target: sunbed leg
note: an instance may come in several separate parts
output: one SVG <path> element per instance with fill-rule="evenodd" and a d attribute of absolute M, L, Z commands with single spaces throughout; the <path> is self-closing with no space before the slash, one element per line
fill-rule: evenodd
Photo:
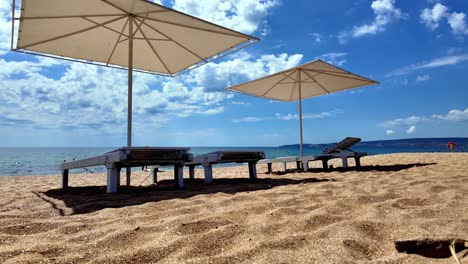
<path fill-rule="evenodd" d="M 118 189 L 121 185 L 121 176 L 119 172 L 119 176 L 117 178 L 117 183 Z"/>
<path fill-rule="evenodd" d="M 361 166 L 360 162 L 360 158 L 362 157 L 355 157 L 355 163 L 357 168 L 359 168 Z"/>
<path fill-rule="evenodd" d="M 307 172 L 309 168 L 308 163 L 308 161 L 303 161 L 302 163 L 302 167 L 304 172 Z"/>
<path fill-rule="evenodd" d="M 151 183 L 156 184 L 157 182 L 157 174 L 159 171 L 159 166 L 155 166 L 152 173 L 152 180 L 153 182 Z"/>
<path fill-rule="evenodd" d="M 126 170 L 126 185 L 129 186 L 131 185 L 131 167 L 127 167 Z"/>
<path fill-rule="evenodd" d="M 189 174 L 190 180 L 194 180 L 195 178 L 195 165 L 189 165 Z"/>
<path fill-rule="evenodd" d="M 67 169 L 63 170 L 62 171 L 62 190 L 66 190 L 68 188 L 68 184 L 69 170 Z"/>
<path fill-rule="evenodd" d="M 297 170 L 301 170 L 301 162 L 300 161 L 296 161 Z"/>
<path fill-rule="evenodd" d="M 272 163 L 267 163 L 267 168 L 268 172 L 266 173 L 272 173 Z"/>
<path fill-rule="evenodd" d="M 212 168 L 212 164 L 208 163 L 203 163 L 205 164 L 202 164 L 204 168 L 205 183 L 211 183 L 213 181 Z"/>
<path fill-rule="evenodd" d="M 283 170 L 286 171 L 287 171 L 287 165 L 285 161 L 283 164 Z"/>
<path fill-rule="evenodd" d="M 107 170 L 107 193 L 116 193 L 118 190 L 118 184 L 120 176 L 120 168 L 119 168 L 113 164 L 108 164 L 107 166 L 106 164 Z"/>
<path fill-rule="evenodd" d="M 178 189 L 183 189 L 183 184 L 184 186 L 183 179 L 183 166 L 178 164 L 176 165 L 174 165 L 174 176 Z"/>
<path fill-rule="evenodd" d="M 348 168 L 348 165 L 347 158 L 342 158 L 342 160 L 343 168 L 346 169 Z"/>
<path fill-rule="evenodd" d="M 329 169 L 328 164 L 328 160 L 322 160 L 322 165 L 324 170 L 328 170 Z"/>
<path fill-rule="evenodd" d="M 249 175 L 250 179 L 257 179 L 256 164 L 256 162 L 248 162 L 249 171 Z"/>

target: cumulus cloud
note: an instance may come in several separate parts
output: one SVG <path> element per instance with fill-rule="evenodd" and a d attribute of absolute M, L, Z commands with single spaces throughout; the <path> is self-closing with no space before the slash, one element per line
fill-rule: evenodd
<path fill-rule="evenodd" d="M 245 53 L 240 57 L 231 60 L 225 61 L 218 63 L 211 63 L 190 72 L 187 81 L 196 86 L 203 87 L 207 91 L 223 91 L 225 88 L 271 74 L 296 66 L 299 64 L 303 56 L 302 54 L 297 54 L 289 55 L 285 53 L 277 55 L 271 54 L 267 55 L 263 55 L 258 58 L 253 58 L 250 54 Z"/>
<path fill-rule="evenodd" d="M 422 82 L 426 81 L 431 80 L 431 76 L 429 75 L 423 75 L 421 76 L 417 76 L 416 81 L 417 82 Z"/>
<path fill-rule="evenodd" d="M 350 30 L 343 31 L 339 33 L 339 40 L 342 44 L 347 42 L 349 38 L 357 38 L 362 37 L 366 35 L 374 35 L 380 32 L 384 32 L 387 28 L 390 23 L 404 18 L 408 16 L 395 6 L 395 0 L 374 0 L 371 5 L 373 11 L 375 16 L 373 21 L 367 24 L 364 24 L 359 26 L 355 26 Z"/>
<path fill-rule="evenodd" d="M 432 30 L 437 29 L 442 21 L 446 20 L 452 31 L 458 38 L 464 35 L 468 35 L 468 26 L 466 20 L 466 14 L 462 12 L 454 12 L 450 13 L 449 8 L 440 3 L 436 3 L 432 9 L 426 8 L 421 11 L 420 18 L 420 22 L 422 23 Z"/>
<path fill-rule="evenodd" d="M 413 134 L 416 130 L 416 126 L 412 125 L 414 126 L 410 126 L 406 131 L 407 134 Z"/>
<path fill-rule="evenodd" d="M 8 0 L 0 0 L 0 55 L 4 54 L 10 50 L 11 30 L 11 8 L 12 2 Z"/>
<path fill-rule="evenodd" d="M 95 131 L 125 131 L 127 116 L 127 76 L 125 71 L 69 62 L 53 59 L 28 56 L 27 60 L 7 60 L 0 58 L 0 101 L 1 125 L 26 125 L 48 129 L 89 129 Z M 134 73 L 134 97 L 133 110 L 135 127 L 161 126 L 176 118 L 184 118 L 196 115 L 214 115 L 224 112 L 224 102 L 234 97 L 233 93 L 224 92 L 226 87 L 298 65 L 303 56 L 299 54 L 267 54 L 255 56 L 245 52 L 238 52 L 219 63 L 211 63 L 174 78 L 166 78 L 154 75 Z M 172 2 L 174 8 L 245 33 L 264 32 L 267 28 L 266 20 L 272 8 L 278 4 L 277 0 L 215 1 L 176 1 Z M 0 0 L 0 56 L 10 48 L 11 15 L 10 0 Z"/>
<path fill-rule="evenodd" d="M 405 75 L 415 71 L 423 69 L 436 68 L 445 66 L 454 65 L 468 61 L 468 54 L 461 54 L 459 55 L 451 55 L 432 59 L 432 60 L 420 63 L 413 64 L 405 67 L 400 68 L 386 74 L 385 77 L 391 77 Z"/>
<path fill-rule="evenodd" d="M 318 58 L 319 58 L 330 63 L 338 66 L 342 66 L 343 65 L 347 62 L 345 58 L 347 55 L 347 53 L 341 52 L 331 52 L 333 53 L 328 53 L 320 55 Z"/>
<path fill-rule="evenodd" d="M 390 136 L 394 134 L 396 132 L 393 130 L 386 130 L 386 133 L 385 131 L 386 135 Z"/>
<path fill-rule="evenodd" d="M 443 115 L 432 115 L 432 118 L 437 119 L 449 121 L 459 122 L 460 121 L 464 121 L 468 120 L 468 108 L 464 110 L 452 110 L 447 113 L 449 114 Z"/>
<path fill-rule="evenodd" d="M 466 14 L 461 12 L 460 13 L 454 12 L 453 12 L 448 18 L 448 22 L 454 34 L 463 35 L 468 35 L 468 28 L 466 20 L 465 22 Z"/>
<path fill-rule="evenodd" d="M 87 129 L 95 131 L 125 131 L 127 116 L 127 76 L 125 71 L 77 63 L 63 62 L 59 60 L 30 56 L 31 61 L 7 61 L 0 58 L 0 67 L 5 70 L 0 72 L 0 93 L 2 120 L 1 125 L 26 125 L 44 128 L 73 129 Z M 195 115 L 214 115 L 224 112 L 223 102 L 235 96 L 223 90 L 233 81 L 248 80 L 299 62 L 302 55 L 291 55 L 281 54 L 256 57 L 245 55 L 242 59 L 236 58 L 219 63 L 211 63 L 189 73 L 173 78 L 138 73 L 134 73 L 134 99 L 133 110 L 135 127 L 153 123 L 155 127 L 166 125 L 173 118 L 183 118 Z M 237 78 L 229 78 L 231 72 L 238 72 Z M 210 82 L 217 82 L 216 86 L 209 86 Z M 246 65 L 253 66 L 246 71 Z M 209 76 L 214 72 L 216 77 Z"/>
<path fill-rule="evenodd" d="M 173 6 L 174 9 L 187 13 L 192 15 L 236 30 L 247 34 L 251 34 L 259 30 L 264 34 L 269 31 L 268 30 L 266 18 L 269 14 L 272 8 L 280 3 L 276 0 L 246 0 L 242 1 L 230 0 L 223 1 L 201 0 L 175 0 Z"/>
<path fill-rule="evenodd" d="M 420 18 L 420 22 L 424 24 L 427 27 L 433 30 L 434 30 L 439 27 L 439 22 L 448 15 L 448 8 L 440 3 L 436 3 L 432 9 L 426 8 L 421 11 Z"/>

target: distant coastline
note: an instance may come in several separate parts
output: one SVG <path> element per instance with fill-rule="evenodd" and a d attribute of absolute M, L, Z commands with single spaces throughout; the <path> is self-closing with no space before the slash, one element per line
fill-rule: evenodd
<path fill-rule="evenodd" d="M 366 141 L 356 144 L 356 147 L 371 147 L 375 148 L 382 147 L 399 147 L 422 148 L 440 148 L 447 147 L 447 142 L 456 142 L 457 146 L 457 149 L 468 149 L 468 138 L 459 138 L 418 138 L 406 139 L 388 140 Z M 327 144 L 304 144 L 305 147 L 325 147 L 335 143 L 329 143 Z M 282 148 L 298 147 L 299 144 L 292 144 L 288 145 L 284 145 L 278 147 Z"/>

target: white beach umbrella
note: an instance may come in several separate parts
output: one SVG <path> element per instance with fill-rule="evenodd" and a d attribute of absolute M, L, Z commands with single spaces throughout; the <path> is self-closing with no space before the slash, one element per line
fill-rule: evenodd
<path fill-rule="evenodd" d="M 19 18 L 15 18 L 15 7 L 12 11 L 13 15 L 11 49 L 15 51 L 112 67 L 128 69 L 128 117 L 127 146 L 132 146 L 132 70 L 173 76 L 211 61 L 258 41 L 258 39 L 208 22 L 145 0 L 21 0 L 21 14 Z M 15 30 L 15 21 L 19 21 L 16 47 L 14 47 Z"/>
<path fill-rule="evenodd" d="M 298 100 L 299 104 L 300 143 L 300 155 L 303 156 L 302 110 L 302 100 L 306 98 L 337 92 L 343 90 L 370 85 L 379 83 L 373 80 L 359 76 L 328 63 L 322 60 L 316 60 L 275 74 L 274 74 L 242 84 L 227 88 L 227 90 L 238 92 L 259 97 L 282 101 L 293 101 Z"/>

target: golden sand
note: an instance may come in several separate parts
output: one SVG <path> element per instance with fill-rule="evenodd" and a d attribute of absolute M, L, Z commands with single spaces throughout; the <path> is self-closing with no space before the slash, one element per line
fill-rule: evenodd
<path fill-rule="evenodd" d="M 343 172 L 339 161 L 330 163 L 337 169 L 327 172 L 320 170 L 321 162 L 313 163 L 312 170 L 306 173 L 295 172 L 266 174 L 266 165 L 258 165 L 258 180 L 253 182 L 248 179 L 247 166 L 214 168 L 214 183 L 205 186 L 202 179 L 203 169 L 197 169 L 195 181 L 185 180 L 185 190 L 175 190 L 171 171 L 160 173 L 160 182 L 152 187 L 148 171 L 135 173 L 132 179 L 134 187 L 124 188 L 120 194 L 105 194 L 105 174 L 70 174 L 70 190 L 63 193 L 60 189 L 61 176 L 0 177 L 0 263 L 267 263 L 456 263 L 452 256 L 437 258 L 428 257 L 426 253 L 408 254 L 397 252 L 395 241 L 420 240 L 428 252 L 434 252 L 438 241 L 451 241 L 455 239 L 468 239 L 468 153 L 425 154 L 397 154 L 370 156 L 362 159 L 362 170 L 352 169 Z M 459 247 L 457 255 L 461 263 L 468 263 L 468 250 Z M 273 169 L 278 170 L 283 166 L 276 164 Z"/>

